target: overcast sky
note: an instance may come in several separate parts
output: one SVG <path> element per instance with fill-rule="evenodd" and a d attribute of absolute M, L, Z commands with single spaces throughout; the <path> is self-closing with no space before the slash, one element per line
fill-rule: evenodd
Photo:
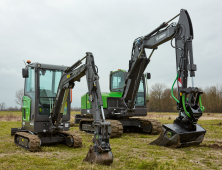
<path fill-rule="evenodd" d="M 222 42 L 222 22 L 220 18 L 222 15 L 222 0 L 181 0 L 164 0 L 160 1 L 142 0 L 74 0 L 70 1 L 66 0 L 53 0 L 49 1 L 45 0 L 29 0 L 25 1 L 19 0 L 0 0 L 0 54 L 1 58 L 0 63 L 0 103 L 5 102 L 7 106 L 16 106 L 15 99 L 15 92 L 24 87 L 24 80 L 22 77 L 22 69 L 25 66 L 23 60 L 29 60 L 41 63 L 70 66 L 79 59 L 85 56 L 85 52 L 92 52 L 95 58 L 95 62 L 99 69 L 101 89 L 104 92 L 109 92 L 109 72 L 115 70 L 120 69 L 128 69 L 128 60 L 130 60 L 132 44 L 135 38 L 146 35 L 157 27 L 163 22 L 167 21 L 179 13 L 181 8 L 188 10 L 192 21 L 194 32 L 193 48 L 194 58 L 194 62 L 197 66 L 196 76 L 194 79 L 194 85 L 203 88 L 218 84 L 222 84 L 222 54 L 221 50 Z M 149 81 L 149 87 L 156 83 L 164 83 L 170 88 L 176 76 L 175 50 L 171 46 L 169 41 L 159 47 L 154 53 L 148 66 L 145 72 L 150 72 L 153 77 Z M 87 92 L 87 88 L 85 77 L 82 77 L 81 82 L 77 82 L 73 91 L 73 102 L 71 106 L 80 107 L 80 99 L 83 94 Z M 147 54 L 151 51 L 146 50 Z M 177 17 L 174 22 L 178 21 Z"/>

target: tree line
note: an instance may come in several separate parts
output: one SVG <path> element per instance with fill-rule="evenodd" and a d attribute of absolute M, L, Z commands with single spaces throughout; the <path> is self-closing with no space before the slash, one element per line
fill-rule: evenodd
<path fill-rule="evenodd" d="M 7 107 L 5 103 L 3 102 L 1 102 L 0 105 L 0 111 L 21 111 L 21 108 L 16 106 L 14 107 Z"/>
<path fill-rule="evenodd" d="M 176 102 L 173 98 L 171 94 L 171 89 L 166 86 L 165 84 L 157 83 L 150 87 L 148 97 L 149 101 L 147 105 L 148 112 L 178 112 Z M 217 86 L 212 86 L 201 89 L 199 90 L 203 91 L 202 98 L 201 97 L 202 104 L 205 108 L 204 112 L 217 113 L 222 113 L 222 86 L 216 85 Z M 176 98 L 178 98 L 177 88 L 173 88 L 173 93 Z"/>
<path fill-rule="evenodd" d="M 155 83 L 149 90 L 149 92 L 148 97 L 149 101 L 147 105 L 148 112 L 178 112 L 176 102 L 173 98 L 171 94 L 171 89 L 169 88 L 164 84 L 160 83 Z M 217 86 L 212 86 L 201 89 L 199 89 L 203 91 L 202 98 L 202 104 L 205 108 L 204 112 L 217 113 L 222 113 L 222 86 L 216 85 Z M 0 103 L 0 111 L 21 111 L 22 106 L 23 90 L 24 89 L 19 89 L 21 90 L 16 91 L 15 97 L 15 101 L 19 106 L 20 107 L 14 106 L 16 107 L 7 107 L 5 103 L 3 102 Z M 72 106 L 71 111 L 81 111 L 81 107 L 73 107 Z M 177 98 L 178 94 L 177 92 L 177 88 L 174 88 L 173 91 L 174 96 Z"/>
<path fill-rule="evenodd" d="M 22 111 L 23 99 L 24 93 L 24 89 L 20 89 L 16 91 L 15 96 L 15 101 L 17 105 L 18 103 L 19 107 L 15 106 L 16 107 L 7 107 L 5 103 L 6 102 L 1 102 L 0 105 L 0 111 Z M 71 111 L 81 111 L 81 108 L 79 107 L 71 107 Z"/>

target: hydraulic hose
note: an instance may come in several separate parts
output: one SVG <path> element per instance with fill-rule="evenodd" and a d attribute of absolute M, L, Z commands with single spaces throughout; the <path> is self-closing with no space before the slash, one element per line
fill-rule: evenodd
<path fill-rule="evenodd" d="M 177 79 L 178 79 L 178 75 L 180 74 L 177 74 L 177 76 L 172 86 L 171 93 L 172 97 L 177 101 L 178 104 L 179 102 L 175 96 L 173 94 L 173 88 Z"/>
<path fill-rule="evenodd" d="M 182 102 L 183 108 L 187 116 L 191 118 L 191 116 L 187 110 L 186 111 L 185 100 L 189 100 L 186 98 L 185 97 L 184 93 L 182 96 Z M 177 76 L 172 86 L 171 93 L 172 97 L 177 101 L 178 104 L 179 102 L 177 99 L 173 94 L 173 88 L 177 79 L 178 79 L 178 75 L 180 74 L 177 74 Z M 203 112 L 205 108 L 204 107 L 203 105 L 202 107 L 201 98 L 201 94 L 199 97 L 199 102 L 201 111 Z"/>
<path fill-rule="evenodd" d="M 182 98 L 182 102 L 183 108 L 187 116 L 191 118 L 191 114 L 190 116 L 189 112 L 187 112 L 185 105 L 185 95 L 183 93 Z"/>
<path fill-rule="evenodd" d="M 205 110 L 204 106 L 202 106 L 201 98 L 201 94 L 199 97 L 199 102 L 201 111 L 203 112 Z"/>
<path fill-rule="evenodd" d="M 189 111 L 188 113 L 185 106 L 185 98 L 186 100 L 184 93 L 182 97 L 182 102 L 183 108 L 187 116 L 191 118 L 190 113 L 189 115 Z M 176 103 L 179 103 L 178 99 L 173 95 L 173 88 L 175 84 L 176 80 L 177 81 L 179 75 L 177 72 L 177 76 L 172 86 L 171 93 L 172 97 L 178 102 Z M 200 102 L 201 104 L 201 101 Z"/>

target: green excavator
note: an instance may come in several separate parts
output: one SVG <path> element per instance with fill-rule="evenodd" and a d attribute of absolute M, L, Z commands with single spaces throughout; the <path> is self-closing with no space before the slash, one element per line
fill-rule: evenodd
<path fill-rule="evenodd" d="M 22 71 L 23 78 L 25 78 L 25 85 L 22 112 L 22 128 L 11 128 L 11 135 L 14 135 L 14 141 L 16 145 L 29 151 L 35 152 L 40 151 L 42 145 L 58 143 L 62 143 L 74 148 L 82 146 L 82 139 L 81 135 L 69 131 L 70 127 L 70 118 L 71 98 L 70 91 L 74 88 L 75 82 L 79 82 L 82 77 L 86 76 L 87 84 L 90 97 L 89 100 L 92 108 L 91 112 L 94 120 L 93 125 L 95 128 L 93 141 L 94 145 L 91 145 L 88 153 L 84 161 L 93 162 L 103 164 L 111 164 L 113 161 L 113 156 L 109 142 L 109 138 L 111 131 L 111 126 L 109 122 L 105 121 L 105 117 L 103 111 L 103 104 L 99 82 L 99 78 L 94 61 L 93 54 L 88 52 L 85 57 L 75 63 L 70 67 L 56 65 L 52 65 L 40 63 L 32 63 L 28 60 L 26 67 Z M 85 59 L 85 65 L 81 62 Z"/>
<path fill-rule="evenodd" d="M 196 66 L 193 61 L 193 55 L 192 42 L 194 35 L 191 20 L 187 10 L 181 9 L 179 14 L 167 22 L 163 23 L 148 35 L 142 36 L 134 40 L 132 50 L 131 58 L 129 61 L 129 67 L 128 71 L 123 70 L 111 71 L 109 76 L 110 82 L 110 93 L 102 93 L 102 98 L 104 105 L 105 118 L 111 123 L 111 137 L 120 137 L 124 131 L 143 132 L 150 134 L 160 134 L 159 138 L 150 144 L 154 144 L 163 146 L 180 147 L 200 144 L 203 140 L 206 130 L 196 123 L 201 116 L 204 109 L 201 103 L 201 96 L 202 92 L 198 88 L 193 86 L 193 77 L 195 77 Z M 150 73 L 144 74 L 144 72 L 150 61 L 152 54 L 159 46 L 169 41 L 176 52 L 176 79 L 174 85 L 177 80 L 178 92 L 178 99 L 173 96 L 176 101 L 177 108 L 179 112 L 179 116 L 174 120 L 173 124 L 160 125 L 162 124 L 156 120 L 151 120 L 144 117 L 138 118 L 140 116 L 147 116 L 146 91 L 145 80 L 150 78 Z M 89 101 L 90 95 L 87 93 L 81 97 L 81 114 L 75 116 L 75 124 L 79 123 L 79 129 L 90 133 L 94 133 L 95 129 L 92 125 L 93 121 L 92 116 L 92 107 Z M 190 76 L 192 79 L 192 87 L 187 87 L 188 71 L 190 72 Z M 179 19 L 178 23 L 169 23 L 179 15 Z M 148 57 L 146 54 L 145 49 L 151 49 L 152 51 Z M 164 67 L 164 65 L 161 61 L 158 67 Z M 172 45 L 173 38 L 176 46 Z"/>

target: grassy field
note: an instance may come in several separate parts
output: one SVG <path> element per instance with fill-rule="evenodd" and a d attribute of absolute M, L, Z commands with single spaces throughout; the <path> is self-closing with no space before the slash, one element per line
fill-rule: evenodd
<path fill-rule="evenodd" d="M 92 135 L 78 131 L 78 127 L 72 127 L 71 130 L 82 135 L 83 141 L 83 147 L 76 149 L 70 148 L 64 145 L 42 146 L 42 151 L 34 153 L 26 151 L 16 146 L 13 142 L 13 137 L 10 136 L 10 129 L 13 127 L 21 127 L 21 112 L 0 112 L 0 169 L 78 169 L 222 169 L 222 114 L 205 114 L 199 121 L 200 125 L 207 130 L 207 131 L 204 141 L 200 146 L 176 149 L 149 145 L 147 144 L 154 140 L 159 136 L 143 134 L 137 134 L 129 133 L 123 134 L 121 138 L 110 139 L 110 141 L 114 158 L 113 163 L 109 166 L 90 164 L 82 161 L 87 153 L 92 140 Z M 157 119 L 163 123 L 172 123 L 177 115 L 176 113 L 149 113 L 147 117 Z M 74 114 L 79 112 L 72 112 L 72 121 L 74 118 Z"/>

